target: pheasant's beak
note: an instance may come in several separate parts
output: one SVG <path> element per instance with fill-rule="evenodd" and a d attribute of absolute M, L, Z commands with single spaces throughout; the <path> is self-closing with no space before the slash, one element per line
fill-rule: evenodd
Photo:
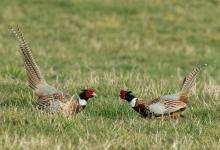
<path fill-rule="evenodd" d="M 97 97 L 97 95 L 94 91 L 92 95 L 93 97 Z"/>

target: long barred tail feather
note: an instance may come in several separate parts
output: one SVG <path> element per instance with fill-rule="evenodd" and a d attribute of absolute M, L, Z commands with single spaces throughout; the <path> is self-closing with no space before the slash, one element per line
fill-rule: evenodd
<path fill-rule="evenodd" d="M 18 25 L 15 29 L 11 28 L 12 34 L 13 32 L 15 36 L 19 42 L 20 47 L 20 51 L 24 62 L 28 78 L 29 87 L 33 89 L 34 91 L 37 87 L 37 85 L 45 81 L 44 80 L 44 79 L 39 68 L 36 63 L 35 59 L 33 57 L 30 49 L 26 41 L 25 40 L 20 28 Z"/>
<path fill-rule="evenodd" d="M 191 89 L 196 79 L 196 78 L 199 73 L 200 72 L 208 65 L 206 64 L 199 66 L 194 69 L 189 75 L 185 77 L 183 82 L 182 87 L 180 94 L 181 97 L 187 97 L 189 92 L 190 92 Z"/>

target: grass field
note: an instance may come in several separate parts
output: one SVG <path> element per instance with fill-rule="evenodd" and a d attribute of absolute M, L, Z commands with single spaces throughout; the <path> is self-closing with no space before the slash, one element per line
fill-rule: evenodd
<path fill-rule="evenodd" d="M 15 1 L 1 0 L 0 5 L 0 106 L 0 149 L 101 149 L 215 149 L 220 149 L 220 69 L 220 2 L 216 0 L 187 0 L 183 1 L 173 0 L 166 1 L 162 0 L 72 0 L 65 1 L 59 0 L 19 0 Z M 75 94 L 85 87 L 94 87 L 97 91 L 98 97 L 91 100 L 85 110 L 76 116 L 67 118 L 60 115 L 50 115 L 37 111 L 33 106 L 36 98 L 27 86 L 26 75 L 19 52 L 18 43 L 8 30 L 8 25 L 20 25 L 38 63 L 48 82 L 69 94 Z M 132 90 L 139 98 L 152 98 L 164 94 L 178 92 L 184 76 L 196 66 L 205 63 L 209 64 L 207 68 L 200 74 L 195 87 L 191 92 L 189 106 L 185 112 L 185 118 L 176 121 L 144 120 L 126 104 L 119 101 L 119 89 L 124 88 Z"/>

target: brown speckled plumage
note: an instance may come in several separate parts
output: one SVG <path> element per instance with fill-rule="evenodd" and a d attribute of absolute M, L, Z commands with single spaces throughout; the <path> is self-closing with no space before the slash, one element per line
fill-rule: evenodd
<path fill-rule="evenodd" d="M 134 110 L 138 112 L 141 116 L 146 118 L 159 117 L 169 117 L 173 119 L 178 119 L 176 118 L 181 116 L 181 112 L 185 110 L 187 105 L 186 104 L 186 103 L 179 101 L 170 100 L 166 99 L 166 100 L 158 98 L 157 99 L 149 100 L 139 100 L 137 99 L 135 107 L 133 107 Z M 154 105 L 152 104 L 157 104 L 159 103 L 164 106 L 166 110 L 165 113 L 161 114 L 157 114 L 150 109 L 150 106 Z M 178 114 L 178 116 L 176 115 Z"/>
<path fill-rule="evenodd" d="M 135 96 L 131 94 L 133 92 L 129 91 L 121 90 L 120 93 L 120 97 L 128 101 L 134 110 L 138 112 L 142 117 L 149 118 L 156 117 L 160 117 L 163 119 L 169 118 L 176 119 L 182 116 L 182 112 L 186 109 L 188 101 L 188 95 L 198 74 L 206 65 L 204 65 L 196 68 L 187 76 L 184 79 L 182 87 L 180 93 L 168 95 L 161 96 L 157 98 L 150 100 L 142 100 L 135 98 Z M 135 100 L 134 101 L 134 102 L 131 101 Z"/>
<path fill-rule="evenodd" d="M 26 42 L 22 33 L 19 27 L 18 26 L 15 28 L 11 28 L 12 34 L 13 32 L 19 42 L 20 48 L 20 52 L 22 56 L 27 74 L 29 87 L 33 90 L 38 97 L 37 102 L 37 108 L 50 113 L 61 112 L 65 114 L 75 114 L 79 112 L 85 108 L 85 105 L 80 105 L 79 100 L 78 98 L 74 98 L 70 96 L 64 94 L 52 86 L 49 85 L 45 80 L 35 60 L 32 55 L 30 48 L 28 46 L 27 42 Z M 89 92 L 93 92 L 93 90 Z M 88 99 L 92 97 L 88 97 Z"/>

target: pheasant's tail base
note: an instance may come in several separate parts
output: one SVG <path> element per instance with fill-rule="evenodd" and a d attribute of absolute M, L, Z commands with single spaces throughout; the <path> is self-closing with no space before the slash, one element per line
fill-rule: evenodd
<path fill-rule="evenodd" d="M 180 101 L 187 102 L 188 98 L 188 95 L 190 91 L 191 90 L 194 83 L 198 74 L 208 65 L 206 64 L 199 66 L 194 69 L 189 75 L 184 78 L 181 91 L 180 94 Z"/>
<path fill-rule="evenodd" d="M 34 58 L 33 57 L 30 49 L 27 43 L 24 38 L 23 34 L 18 25 L 14 30 L 12 27 L 10 29 L 11 31 L 15 36 L 19 42 L 20 48 L 20 52 L 22 56 L 25 66 L 26 72 L 27 72 L 29 87 L 33 89 L 34 91 L 37 87 L 37 85 L 41 84 L 44 80 L 44 79 L 41 73 L 39 68 L 36 63 Z"/>
<path fill-rule="evenodd" d="M 57 90 L 53 87 L 47 84 L 35 60 L 32 55 L 32 53 L 27 43 L 19 26 L 18 26 L 14 28 L 10 27 L 11 32 L 14 34 L 18 41 L 20 46 L 20 52 L 22 56 L 26 71 L 28 79 L 28 84 L 31 89 L 34 90 L 35 94 L 36 94 L 39 96 L 45 95 L 49 95 L 57 92 Z"/>

